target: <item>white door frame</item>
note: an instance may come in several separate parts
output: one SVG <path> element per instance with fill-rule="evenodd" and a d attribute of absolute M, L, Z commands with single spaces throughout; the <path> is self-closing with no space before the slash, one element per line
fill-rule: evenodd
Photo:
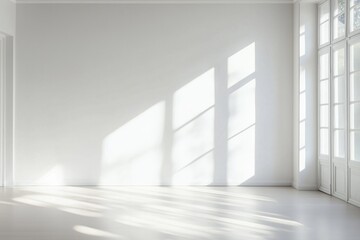
<path fill-rule="evenodd" d="M 12 98 L 13 80 L 12 82 L 13 76 L 13 46 L 12 44 L 13 38 L 10 36 L 0 32 L 0 186 L 7 186 L 12 185 L 13 172 L 12 165 L 12 129 L 13 125 L 12 122 L 13 108 L 12 110 L 13 102 Z"/>
<path fill-rule="evenodd" d="M 0 186 L 4 186 L 5 180 L 5 126 L 5 111 L 6 113 L 5 106 L 6 93 L 5 91 L 6 87 L 5 74 L 6 76 L 5 55 L 5 41 L 6 37 L 5 35 L 0 33 Z"/>

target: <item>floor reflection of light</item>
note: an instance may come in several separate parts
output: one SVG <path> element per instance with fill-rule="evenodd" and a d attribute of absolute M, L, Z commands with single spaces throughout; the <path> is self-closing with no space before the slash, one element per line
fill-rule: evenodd
<path fill-rule="evenodd" d="M 122 239 L 122 237 L 120 236 L 109 232 L 94 228 L 80 225 L 76 225 L 75 227 L 74 225 L 74 230 L 77 232 L 87 235 L 97 237 L 114 238 L 118 239 Z"/>
<path fill-rule="evenodd" d="M 104 216 L 100 213 L 92 211 L 81 209 L 74 208 L 68 207 L 64 208 L 60 208 L 60 210 L 66 212 L 77 215 L 87 217 L 101 217 Z"/>
<path fill-rule="evenodd" d="M 266 192 L 262 194 L 253 194 L 247 188 L 229 187 L 225 188 L 199 187 L 124 187 L 106 186 L 94 188 L 72 187 L 57 188 L 49 195 L 38 193 L 45 190 L 39 188 L 26 188 L 26 194 L 13 199 L 16 204 L 25 204 L 28 209 L 41 207 L 43 214 L 47 208 L 52 211 L 57 210 L 62 212 L 61 216 L 76 215 L 78 219 L 100 221 L 104 220 L 112 225 L 85 226 L 79 222 L 72 228 L 77 232 L 88 236 L 119 239 L 125 238 L 127 233 L 126 228 L 132 229 L 136 228 L 161 234 L 167 234 L 181 238 L 197 239 L 202 238 L 215 238 L 229 236 L 239 238 L 262 239 L 280 232 L 290 232 L 303 226 L 303 224 L 275 212 L 263 211 L 262 206 L 272 206 L 278 200 L 266 196 Z M 115 224 L 119 224 L 125 235 L 118 235 L 118 231 L 113 232 Z M 31 189 L 39 194 L 32 193 Z"/>

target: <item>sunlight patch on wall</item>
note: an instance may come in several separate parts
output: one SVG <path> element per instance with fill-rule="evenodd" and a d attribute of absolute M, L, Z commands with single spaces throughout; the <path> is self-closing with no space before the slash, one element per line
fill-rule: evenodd
<path fill-rule="evenodd" d="M 52 168 L 45 174 L 40 178 L 35 181 L 35 184 L 40 185 L 64 185 L 63 167 L 59 165 L 57 165 Z"/>
<path fill-rule="evenodd" d="M 200 160 L 199 158 L 205 153 L 213 149 L 214 141 L 214 111 L 215 110 L 211 109 L 205 113 L 192 121 L 184 127 L 174 133 L 173 152 L 173 167 L 175 172 L 183 171 L 183 168 L 186 166 L 195 170 L 196 165 L 192 166 L 193 161 Z M 179 177 L 183 174 L 177 174 L 176 181 L 180 181 Z M 207 162 L 211 162 L 213 160 L 209 158 Z M 212 154 L 208 157 L 212 158 Z M 187 178 L 186 181 L 190 181 Z M 210 177 L 211 180 L 211 176 L 206 176 Z M 207 158 L 203 159 L 203 161 Z"/>
<path fill-rule="evenodd" d="M 250 75 L 255 72 L 255 42 L 252 43 L 235 54 L 228 58 L 228 88 L 243 80 Z"/>
<path fill-rule="evenodd" d="M 213 164 L 214 160 L 213 156 L 214 140 L 214 96 L 215 92 L 214 87 L 214 69 L 212 68 L 177 91 L 174 95 L 173 121 L 174 133 L 172 157 L 174 173 L 173 180 L 173 184 L 179 185 L 200 184 L 210 184 L 213 178 Z"/>
<path fill-rule="evenodd" d="M 214 167 L 214 161 L 213 152 L 212 150 L 207 153 L 185 166 L 176 171 L 173 177 L 173 183 L 176 185 L 208 185 L 212 182 L 213 178 L 212 174 Z"/>
<path fill-rule="evenodd" d="M 228 136 L 231 137 L 240 132 L 244 130 L 255 123 L 256 119 L 255 94 L 256 82 L 255 78 L 248 83 L 243 86 L 234 92 L 230 94 L 229 99 L 229 105 L 228 103 L 229 108 L 228 131 Z"/>
<path fill-rule="evenodd" d="M 299 108 L 300 106 L 299 119 L 300 121 L 304 121 L 306 118 L 306 92 L 304 91 L 300 93 L 300 97 Z"/>
<path fill-rule="evenodd" d="M 193 119 L 214 105 L 214 69 L 212 68 L 207 71 L 181 88 L 175 92 L 173 99 L 174 108 L 173 117 L 173 125 L 174 129 L 177 129 Z"/>
<path fill-rule="evenodd" d="M 306 167 L 306 150 L 307 149 L 304 148 L 300 149 L 299 154 L 299 172 L 303 171 Z"/>
<path fill-rule="evenodd" d="M 300 45 L 299 49 L 300 53 L 300 57 L 304 56 L 306 52 L 306 46 L 305 25 L 301 25 L 303 26 L 300 26 L 300 33 L 299 31 L 300 37 Z"/>
<path fill-rule="evenodd" d="M 254 78 L 229 96 L 229 124 L 228 132 L 229 136 L 228 149 L 228 168 L 227 172 L 228 180 L 228 184 L 233 185 L 238 185 L 243 183 L 247 180 L 255 175 L 255 136 L 256 98 L 256 81 Z"/>
<path fill-rule="evenodd" d="M 160 102 L 149 108 L 145 111 L 106 137 L 103 143 L 103 150 L 102 171 L 100 183 L 109 185 L 118 184 L 123 184 L 156 185 L 160 183 L 160 173 L 162 161 L 162 147 L 164 123 L 164 116 L 165 106 L 164 102 Z"/>
<path fill-rule="evenodd" d="M 303 171 L 306 167 L 306 71 L 304 67 L 300 66 L 299 88 L 299 172 Z"/>

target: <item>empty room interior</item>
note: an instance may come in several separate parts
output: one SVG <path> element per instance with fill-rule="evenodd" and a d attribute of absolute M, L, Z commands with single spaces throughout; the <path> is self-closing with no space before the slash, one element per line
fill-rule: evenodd
<path fill-rule="evenodd" d="M 360 240 L 360 0 L 0 0 L 0 240 L 206 240 Z"/>

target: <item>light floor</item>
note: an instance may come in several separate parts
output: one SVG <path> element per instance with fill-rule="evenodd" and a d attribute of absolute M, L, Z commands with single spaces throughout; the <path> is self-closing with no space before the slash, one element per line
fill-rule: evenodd
<path fill-rule="evenodd" d="M 342 201 L 316 191 L 297 191 L 291 188 L 253 188 L 231 187 L 103 187 L 99 188 L 83 187 L 33 187 L 29 188 L 0 188 L 0 240 L 26 239 L 37 240 L 127 239 L 136 240 L 170 240 L 175 239 L 196 240 L 205 239 L 228 240 L 274 239 L 329 240 L 335 239 L 342 240 L 360 239 L 360 208 L 348 204 Z"/>

